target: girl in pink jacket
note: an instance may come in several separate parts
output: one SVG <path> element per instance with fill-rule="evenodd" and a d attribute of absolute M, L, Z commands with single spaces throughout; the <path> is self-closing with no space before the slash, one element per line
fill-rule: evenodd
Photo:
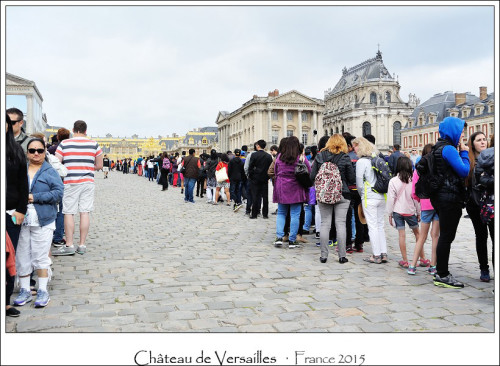
<path fill-rule="evenodd" d="M 420 266 L 425 267 L 429 267 L 427 272 L 433 276 L 436 272 L 436 249 L 440 233 L 439 218 L 432 205 L 431 204 L 430 199 L 421 199 L 415 195 L 415 186 L 419 178 L 417 171 L 415 170 L 413 174 L 412 187 L 412 196 L 415 200 L 420 202 L 421 208 L 421 229 L 420 234 L 415 246 L 415 250 L 412 262 L 408 269 L 408 275 L 415 275 L 418 257 L 420 252 L 423 256 L 423 248 L 432 222 L 431 236 L 432 242 L 432 249 L 431 260 L 420 260 Z M 432 151 L 432 144 L 426 144 L 423 149 L 421 157 Z"/>
<path fill-rule="evenodd" d="M 409 268 L 406 248 L 405 221 L 414 233 L 416 241 L 418 241 L 419 235 L 420 207 L 420 203 L 412 198 L 412 178 L 413 172 L 411 160 L 405 156 L 401 156 L 397 161 L 396 168 L 398 175 L 390 180 L 388 188 L 387 197 L 386 210 L 389 216 L 389 223 L 397 229 L 399 234 L 399 245 L 403 260 L 399 261 L 399 265 L 404 268 Z"/>

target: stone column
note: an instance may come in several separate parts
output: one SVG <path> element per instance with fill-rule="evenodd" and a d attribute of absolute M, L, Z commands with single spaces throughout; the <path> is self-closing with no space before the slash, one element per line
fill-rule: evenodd
<path fill-rule="evenodd" d="M 26 94 L 27 104 L 27 115 L 25 119 L 26 125 L 25 130 L 26 128 L 26 134 L 29 135 L 38 131 L 35 131 L 34 126 L 34 120 L 33 99 L 33 95 L 29 94 L 27 96 Z"/>
<path fill-rule="evenodd" d="M 267 140 L 270 144 L 272 141 L 272 110 L 270 109 L 268 109 L 268 138 Z"/>
<path fill-rule="evenodd" d="M 314 142 L 317 143 L 318 141 L 319 132 L 318 127 L 317 113 L 316 111 L 312 111 L 313 117 L 313 130 L 316 130 L 317 132 L 317 134 L 314 138 Z"/>
<path fill-rule="evenodd" d="M 283 138 L 287 136 L 287 109 L 283 109 L 283 113 L 282 130 L 283 130 L 282 135 L 281 137 Z"/>
<path fill-rule="evenodd" d="M 299 109 L 298 112 L 298 134 L 299 142 L 303 143 L 302 142 L 302 110 Z"/>

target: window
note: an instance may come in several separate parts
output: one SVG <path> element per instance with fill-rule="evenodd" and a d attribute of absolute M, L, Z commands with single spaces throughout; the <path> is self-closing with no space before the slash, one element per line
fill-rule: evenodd
<path fill-rule="evenodd" d="M 302 119 L 302 121 L 307 122 L 308 120 L 308 114 L 307 112 L 303 112 L 301 113 Z"/>
<path fill-rule="evenodd" d="M 422 140 L 423 142 L 422 138 L 422 134 L 419 134 L 419 146 L 423 145 L 422 144 Z"/>
<path fill-rule="evenodd" d="M 278 120 L 278 112 L 276 111 L 272 111 L 272 120 Z"/>
<path fill-rule="evenodd" d="M 292 121 L 293 117 L 293 115 L 291 111 L 287 111 L 287 119 L 288 121 Z"/>
<path fill-rule="evenodd" d="M 206 137 L 203 137 L 202 142 L 202 144 L 206 145 L 208 142 Z"/>
<path fill-rule="evenodd" d="M 293 136 L 293 130 L 287 130 L 287 137 L 289 137 Z"/>
<path fill-rule="evenodd" d="M 191 138 L 189 138 L 188 143 L 189 145 L 193 145 L 194 144 L 194 140 L 191 136 Z"/>
<path fill-rule="evenodd" d="M 476 125 L 476 132 L 479 132 L 481 130 L 481 126 L 479 125 L 480 124 Z"/>
<path fill-rule="evenodd" d="M 494 132 L 494 125 L 495 124 L 491 123 L 489 125 L 489 135 L 492 135 Z"/>
<path fill-rule="evenodd" d="M 391 102 L 391 95 L 389 91 L 386 91 L 385 96 L 386 102 L 389 103 Z"/>
<path fill-rule="evenodd" d="M 328 130 L 325 130 L 325 132 L 324 136 L 328 136 Z"/>
<path fill-rule="evenodd" d="M 365 136 L 369 134 L 371 134 L 371 124 L 368 122 L 364 122 L 362 126 L 362 132 L 363 136 Z"/>
<path fill-rule="evenodd" d="M 332 127 L 330 130 L 330 136 L 332 136 L 334 134 L 333 129 Z"/>
<path fill-rule="evenodd" d="M 481 114 L 480 109 L 481 108 L 476 108 L 475 113 L 477 115 Z"/>
<path fill-rule="evenodd" d="M 418 125 L 421 125 L 419 126 L 423 125 L 424 117 L 422 116 L 419 117 L 419 121 Z"/>
<path fill-rule="evenodd" d="M 464 118 L 467 118 L 468 116 L 468 111 L 464 110 L 462 114 L 463 119 Z"/>
<path fill-rule="evenodd" d="M 375 104 L 376 106 L 377 102 L 377 96 L 375 92 L 372 92 L 370 95 L 370 102 L 371 104 Z"/>
<path fill-rule="evenodd" d="M 302 133 L 302 140 L 301 142 L 305 145 L 307 145 L 308 141 L 308 134 L 306 133 Z"/>
<path fill-rule="evenodd" d="M 342 125 L 341 128 L 341 133 L 343 134 L 345 132 L 344 129 L 344 125 Z"/>
<path fill-rule="evenodd" d="M 338 134 L 339 132 L 339 127 L 337 126 L 335 131 L 337 131 L 334 133 Z"/>
<path fill-rule="evenodd" d="M 278 144 L 278 137 L 279 139 L 278 134 L 279 136 L 278 131 L 278 130 L 272 130 L 272 144 Z"/>
<path fill-rule="evenodd" d="M 401 122 L 397 121 L 393 124 L 393 144 L 397 144 L 401 145 Z"/>

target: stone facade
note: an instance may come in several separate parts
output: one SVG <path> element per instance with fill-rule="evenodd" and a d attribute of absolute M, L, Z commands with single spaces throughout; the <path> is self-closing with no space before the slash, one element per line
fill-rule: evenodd
<path fill-rule="evenodd" d="M 252 99 L 246 102 L 239 108 L 233 112 L 219 111 L 216 121 L 218 128 L 220 150 L 225 152 L 247 145 L 251 151 L 255 142 L 260 139 L 266 140 L 268 148 L 273 144 L 279 144 L 279 140 L 285 136 L 295 135 L 306 145 L 311 145 L 317 142 L 318 135 L 314 133 L 322 126 L 322 116 L 324 105 L 322 99 L 312 98 L 294 90 L 280 95 L 278 89 L 269 93 L 267 97 L 259 97 L 255 94 Z"/>
<path fill-rule="evenodd" d="M 385 152 L 395 143 L 401 144 L 401 128 L 407 124 L 408 118 L 419 103 L 415 95 L 410 94 L 408 103 L 403 102 L 399 95 L 400 85 L 395 75 L 391 75 L 385 66 L 382 59 L 382 53 L 378 51 L 375 58 L 369 59 L 351 68 L 342 70 L 342 76 L 333 89 L 328 89 L 324 94 L 325 110 L 323 118 L 323 135 L 348 132 L 357 137 L 372 134 L 376 139 L 376 146 L 380 151 Z"/>
<path fill-rule="evenodd" d="M 410 150 L 415 147 L 419 153 L 427 143 L 435 143 L 439 137 L 439 123 L 445 118 L 449 116 L 457 117 L 466 121 L 468 126 L 464 134 L 464 142 L 466 142 L 470 135 L 477 131 L 482 131 L 489 140 L 490 136 L 494 133 L 494 93 L 487 94 L 487 87 L 479 87 L 479 97 L 470 93 L 453 93 L 452 91 L 436 94 L 428 100 L 416 108 L 410 117 L 401 132 L 402 138 L 402 150 Z"/>
<path fill-rule="evenodd" d="M 34 82 L 6 72 L 6 95 L 21 95 L 26 97 L 26 110 L 19 106 L 14 106 L 8 105 L 7 109 L 11 107 L 15 107 L 23 111 L 25 123 L 23 128 L 28 135 L 37 132 L 44 132 L 47 125 L 46 117 L 42 109 L 43 98 L 35 83 Z"/>

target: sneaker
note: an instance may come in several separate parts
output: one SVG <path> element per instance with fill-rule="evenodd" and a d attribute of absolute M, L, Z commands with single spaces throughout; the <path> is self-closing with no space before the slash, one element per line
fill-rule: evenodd
<path fill-rule="evenodd" d="M 340 257 L 339 259 L 339 263 L 344 264 L 342 263 L 347 263 L 348 261 L 349 260 L 345 257 Z"/>
<path fill-rule="evenodd" d="M 300 248 L 303 246 L 299 244 L 300 243 L 290 241 L 289 244 L 289 248 L 291 249 L 296 248 Z"/>
<path fill-rule="evenodd" d="M 38 289 L 37 294 L 37 298 L 34 304 L 36 308 L 37 307 L 44 307 L 48 304 L 50 300 L 49 293 L 40 289 Z"/>
<path fill-rule="evenodd" d="M 54 256 L 71 255 L 73 255 L 75 254 L 75 250 L 74 246 L 68 247 L 70 246 L 63 246 L 56 250 L 54 250 L 50 253 Z"/>
<path fill-rule="evenodd" d="M 79 245 L 76 250 L 76 254 L 77 253 L 82 255 L 86 253 L 86 246 L 84 245 Z"/>
<path fill-rule="evenodd" d="M 436 273 L 433 281 L 434 285 L 447 288 L 453 288 L 457 289 L 465 287 L 464 286 L 464 284 L 460 282 L 455 279 L 454 278 L 451 273 L 447 276 L 445 277 L 441 277 Z"/>
<path fill-rule="evenodd" d="M 19 317 L 20 315 L 20 311 L 13 307 L 10 307 L 10 308 L 6 310 L 6 315 L 12 317 Z"/>
<path fill-rule="evenodd" d="M 316 242 L 316 246 L 319 247 L 321 246 L 321 243 L 320 242 Z"/>
<path fill-rule="evenodd" d="M 356 245 L 354 248 L 354 252 L 355 251 L 359 253 L 363 253 L 364 251 L 362 246 L 357 247 Z"/>
<path fill-rule="evenodd" d="M 329 240 L 329 247 L 337 246 L 338 245 L 338 241 L 337 240 L 334 242 L 331 240 Z"/>
<path fill-rule="evenodd" d="M 490 280 L 490 275 L 489 270 L 481 270 L 480 280 L 483 282 L 489 282 Z"/>
<path fill-rule="evenodd" d="M 233 210 L 235 212 L 236 212 L 243 206 L 240 204 L 236 204 Z"/>
<path fill-rule="evenodd" d="M 437 273 L 436 266 L 430 266 L 428 269 L 428 273 L 434 276 Z"/>
<path fill-rule="evenodd" d="M 52 244 L 53 245 L 56 247 L 60 247 L 66 244 L 66 243 L 65 239 L 63 239 L 59 241 L 53 241 Z"/>
<path fill-rule="evenodd" d="M 320 232 L 316 232 L 315 234 L 315 238 L 318 239 L 320 239 Z"/>
<path fill-rule="evenodd" d="M 411 266 L 411 264 L 408 268 L 407 273 L 410 275 L 415 275 L 416 273 L 416 268 L 415 266 Z"/>
<path fill-rule="evenodd" d="M 31 291 L 28 290 L 24 288 L 21 288 L 21 289 L 18 296 L 17 297 L 14 301 L 14 305 L 18 306 L 22 306 L 26 304 L 27 302 L 31 302 L 32 300 L 32 298 Z"/>
<path fill-rule="evenodd" d="M 276 247 L 282 247 L 283 242 L 283 238 L 278 238 L 278 236 L 275 240 L 274 245 Z"/>
<path fill-rule="evenodd" d="M 353 252 L 353 248 L 351 247 L 347 247 L 346 249 L 346 253 L 352 254 Z"/>

